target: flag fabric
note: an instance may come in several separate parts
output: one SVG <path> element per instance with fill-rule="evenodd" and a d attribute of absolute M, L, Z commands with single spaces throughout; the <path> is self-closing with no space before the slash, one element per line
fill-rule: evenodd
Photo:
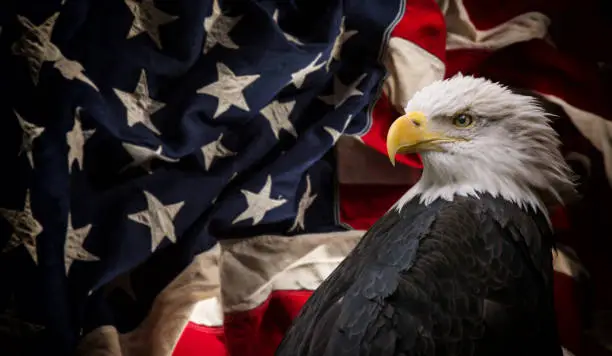
<path fill-rule="evenodd" d="M 0 343 L 7 354 L 39 354 L 51 349 L 60 354 L 99 355 L 271 355 L 292 319 L 311 293 L 352 248 L 364 232 L 418 177 L 419 161 L 414 157 L 402 157 L 403 167 L 393 170 L 384 160 L 384 137 L 389 125 L 414 92 L 430 82 L 459 72 L 482 75 L 543 96 L 559 114 L 556 124 L 567 149 L 566 157 L 584 171 L 585 197 L 580 206 L 562 210 L 554 216 L 564 247 L 555 258 L 557 311 L 565 351 L 580 356 L 602 352 L 606 334 L 597 329 L 588 341 L 582 335 L 587 326 L 584 284 L 596 290 L 595 309 L 612 308 L 606 301 L 612 294 L 604 281 L 609 242 L 597 235 L 612 228 L 605 212 L 612 202 L 612 112 L 601 75 L 612 62 L 611 49 L 595 41 L 593 34 L 607 31 L 593 1 L 584 1 L 576 11 L 573 2 L 454 0 L 231 1 L 227 0 L 25 0 L 0 3 L 0 80 L 2 120 L 0 157 L 8 181 L 0 190 Z"/>

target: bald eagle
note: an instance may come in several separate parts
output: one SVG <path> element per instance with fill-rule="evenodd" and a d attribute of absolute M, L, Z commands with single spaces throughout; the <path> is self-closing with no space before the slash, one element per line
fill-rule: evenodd
<path fill-rule="evenodd" d="M 419 152 L 423 163 L 422 177 L 366 233 L 354 249 L 310 297 L 289 329 L 276 352 L 276 356 L 328 356 L 455 355 L 528 356 L 561 355 L 553 303 L 553 280 L 552 257 L 554 245 L 548 210 L 552 201 L 563 203 L 564 197 L 575 191 L 573 174 L 560 151 L 560 142 L 546 112 L 534 97 L 518 94 L 504 86 L 486 79 L 460 75 L 435 82 L 417 92 L 405 107 L 405 114 L 392 123 L 387 136 L 388 154 L 393 164 L 397 153 Z"/>

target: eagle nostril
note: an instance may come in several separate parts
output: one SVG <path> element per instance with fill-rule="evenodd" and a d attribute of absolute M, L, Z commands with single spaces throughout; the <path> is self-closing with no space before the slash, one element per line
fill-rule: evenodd
<path fill-rule="evenodd" d="M 415 127 L 418 127 L 422 124 L 417 120 L 412 120 L 412 122 Z"/>

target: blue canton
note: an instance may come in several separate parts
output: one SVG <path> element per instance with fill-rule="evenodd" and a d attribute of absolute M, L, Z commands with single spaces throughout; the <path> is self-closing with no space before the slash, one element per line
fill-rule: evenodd
<path fill-rule="evenodd" d="M 386 73 L 380 59 L 383 46 L 403 1 L 355 0 L 306 1 L 138 0 L 24 0 L 0 3 L 0 114 L 0 155 L 6 182 L 0 189 L 0 345 L 20 344 L 34 355 L 51 350 L 59 354 L 70 354 L 84 334 L 106 324 L 126 333 L 143 321 L 155 296 L 191 262 L 194 256 L 216 245 L 219 240 L 269 234 L 296 236 L 307 233 L 345 230 L 338 220 L 333 146 L 340 134 L 362 135 L 370 126 L 372 104 L 377 98 Z M 130 288 L 120 287 L 129 276 Z"/>

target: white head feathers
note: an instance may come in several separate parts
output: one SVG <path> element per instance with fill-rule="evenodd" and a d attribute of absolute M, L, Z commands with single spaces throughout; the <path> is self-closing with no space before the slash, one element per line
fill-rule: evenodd
<path fill-rule="evenodd" d="M 421 153 L 424 169 L 420 181 L 399 200 L 395 207 L 399 208 L 417 195 L 422 203 L 428 204 L 439 197 L 451 201 L 455 195 L 477 195 L 481 193 L 489 193 L 517 203 L 524 207 L 528 206 L 547 212 L 545 204 L 551 198 L 561 202 L 566 194 L 574 194 L 573 175 L 559 149 L 561 144 L 555 131 L 551 126 L 548 115 L 533 97 L 515 94 L 506 87 L 488 80 L 459 74 L 449 79 L 435 82 L 417 92 L 406 106 L 406 112 L 419 111 L 426 115 L 428 129 L 454 137 L 465 138 L 466 141 L 442 143 L 444 152 L 427 151 Z M 458 128 L 452 124 L 452 117 L 458 113 L 467 113 L 474 118 L 474 124 L 467 128 Z"/>

